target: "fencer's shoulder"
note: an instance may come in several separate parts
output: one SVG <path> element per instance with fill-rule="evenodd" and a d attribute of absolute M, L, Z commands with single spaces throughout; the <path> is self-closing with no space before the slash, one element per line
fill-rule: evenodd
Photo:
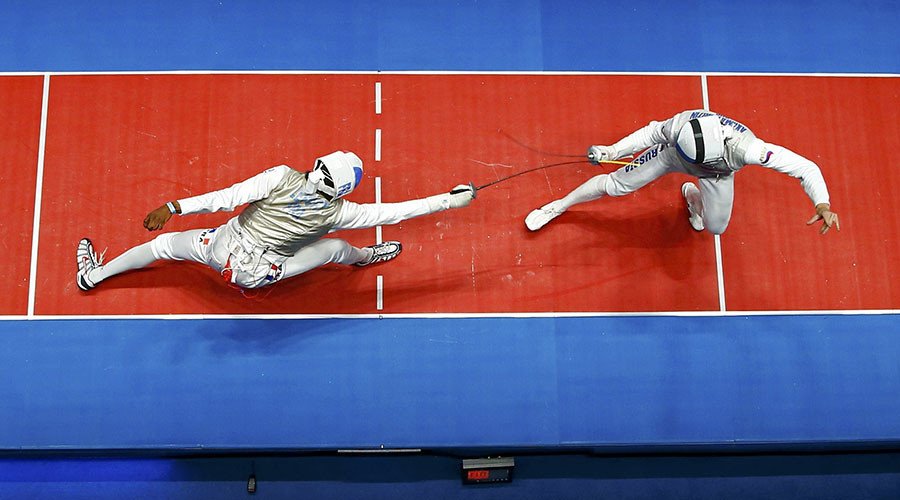
<path fill-rule="evenodd" d="M 282 164 L 278 165 L 266 169 L 263 173 L 267 173 L 280 174 L 282 175 L 290 171 L 300 173 L 287 165 Z"/>
<path fill-rule="evenodd" d="M 273 182 L 278 183 L 295 177 L 299 178 L 304 174 L 286 165 L 282 164 L 282 165 L 273 166 L 263 171 L 260 175 L 265 178 L 270 179 L 266 182 Z"/>

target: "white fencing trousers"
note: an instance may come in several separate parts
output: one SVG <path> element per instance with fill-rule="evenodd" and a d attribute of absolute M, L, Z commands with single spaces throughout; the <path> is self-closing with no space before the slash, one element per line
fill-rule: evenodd
<path fill-rule="evenodd" d="M 699 178 L 698 182 L 702 201 L 701 213 L 704 224 L 706 230 L 713 234 L 719 235 L 723 234 L 729 223 L 732 212 L 734 196 L 734 174 L 717 178 L 713 177 Z"/>
<path fill-rule="evenodd" d="M 352 264 L 364 260 L 367 255 L 364 250 L 354 247 L 344 240 L 333 238 L 324 238 L 304 247 L 292 256 L 286 257 L 269 252 L 238 237 L 229 225 L 225 224 L 217 228 L 194 230 L 161 234 L 150 243 L 151 250 L 156 259 L 185 260 L 205 264 L 219 273 L 229 282 L 245 288 L 256 288 L 272 284 L 286 277 L 295 276 L 329 263 Z"/>
<path fill-rule="evenodd" d="M 706 230 L 714 234 L 722 234 L 727 227 L 732 213 L 734 194 L 734 174 L 719 177 L 709 176 L 698 167 L 686 168 L 675 148 L 662 145 L 649 149 L 634 159 L 636 165 L 626 165 L 609 174 L 600 188 L 609 196 L 622 196 L 636 191 L 662 176 L 671 173 L 683 173 L 697 177 L 703 206 L 701 212 Z"/>

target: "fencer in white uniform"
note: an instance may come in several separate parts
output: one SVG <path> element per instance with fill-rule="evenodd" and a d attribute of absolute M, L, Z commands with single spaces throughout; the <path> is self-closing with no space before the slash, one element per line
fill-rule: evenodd
<path fill-rule="evenodd" d="M 323 237 L 334 231 L 394 224 L 407 219 L 448 209 L 468 206 L 476 195 L 472 185 L 461 185 L 446 193 L 398 203 L 360 204 L 343 199 L 362 181 L 363 163 L 353 152 L 337 151 L 317 159 L 311 172 L 300 172 L 284 165 L 274 167 L 225 189 L 167 203 L 151 212 L 143 222 L 149 231 L 159 230 L 175 214 L 185 215 L 233 210 L 249 203 L 240 213 L 220 227 L 161 234 L 153 240 L 130 249 L 104 265 L 103 255 L 97 256 L 89 239 L 82 239 L 78 246 L 76 283 L 81 290 L 90 290 L 109 277 L 131 270 L 142 268 L 158 260 L 183 260 L 203 263 L 220 273 L 227 282 L 245 289 L 263 287 L 329 263 L 363 266 L 396 258 L 402 248 L 400 242 L 390 241 L 358 249 L 342 239 Z"/>
<path fill-rule="evenodd" d="M 676 172 L 692 175 L 698 179 L 699 187 L 691 181 L 682 184 L 682 194 L 686 202 L 691 226 L 698 231 L 706 230 L 717 235 L 724 232 L 731 218 L 734 195 L 734 174 L 748 164 L 757 164 L 799 179 L 802 187 L 814 205 L 816 213 L 806 224 L 824 221 L 820 232 L 824 234 L 833 226 L 840 230 L 838 215 L 831 210 L 828 190 L 820 168 L 812 161 L 783 147 L 759 140 L 748 127 L 730 118 L 705 110 L 686 110 L 664 121 L 654 121 L 610 146 L 590 146 L 587 157 L 593 164 L 628 157 L 640 152 L 632 161 L 612 173 L 595 176 L 565 196 L 531 212 L 525 219 L 527 228 L 535 232 L 574 205 L 607 196 L 621 196 L 634 192 L 663 175 Z"/>

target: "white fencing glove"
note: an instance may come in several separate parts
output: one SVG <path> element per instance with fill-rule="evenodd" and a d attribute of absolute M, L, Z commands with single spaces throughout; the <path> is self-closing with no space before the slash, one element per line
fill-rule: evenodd
<path fill-rule="evenodd" d="M 324 173 L 320 170 L 314 170 L 307 173 L 307 181 L 303 189 L 303 194 L 312 194 L 316 192 L 321 181 L 324 180 Z"/>
<path fill-rule="evenodd" d="M 602 161 L 607 161 L 615 159 L 617 157 L 617 153 L 614 147 L 610 146 L 594 145 L 589 147 L 587 153 L 587 157 L 590 163 L 597 165 Z"/>
<path fill-rule="evenodd" d="M 429 209 L 432 213 L 453 208 L 462 208 L 468 206 L 475 197 L 476 193 L 475 187 L 471 184 L 462 184 L 455 187 L 448 193 L 431 196 L 426 199 Z"/>

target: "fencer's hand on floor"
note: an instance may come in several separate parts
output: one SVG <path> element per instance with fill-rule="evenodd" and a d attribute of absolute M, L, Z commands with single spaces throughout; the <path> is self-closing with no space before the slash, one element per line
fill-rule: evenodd
<path fill-rule="evenodd" d="M 833 225 L 839 231 L 840 227 L 838 215 L 830 210 L 830 204 L 823 203 L 816 206 L 816 213 L 807 223 L 807 225 L 811 225 L 820 220 L 822 220 L 823 224 L 820 230 L 820 234 L 825 234 Z"/>
<path fill-rule="evenodd" d="M 163 205 L 149 213 L 142 223 L 147 230 L 153 231 L 162 229 L 166 222 L 171 218 L 172 214 L 167 206 Z"/>

